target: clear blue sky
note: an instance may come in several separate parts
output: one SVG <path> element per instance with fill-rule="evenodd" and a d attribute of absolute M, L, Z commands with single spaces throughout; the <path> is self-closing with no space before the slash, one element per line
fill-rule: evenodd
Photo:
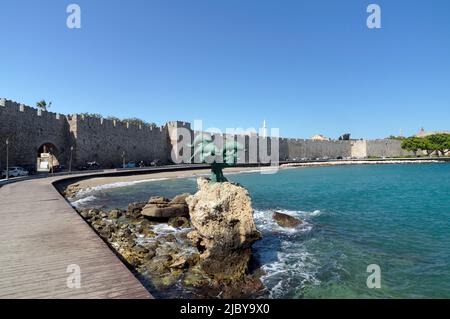
<path fill-rule="evenodd" d="M 53 101 L 52 111 L 62 113 L 89 112 L 122 117 L 138 117 L 161 124 L 169 120 L 203 120 L 206 127 L 260 127 L 264 118 L 271 127 L 279 127 L 282 136 L 307 138 L 318 132 L 334 138 L 345 132 L 351 132 L 353 137 L 377 138 L 399 133 L 402 128 L 407 135 L 415 134 L 422 125 L 429 130 L 449 130 L 450 108 L 450 1 L 352 0 L 277 1 L 273 0 L 144 0 L 140 1 L 64 0 L 0 1 L 0 96 L 30 105 L 43 98 Z M 366 6 L 371 3 L 380 4 L 382 11 L 382 30 L 371 30 L 366 27 Z M 79 31 L 66 28 L 66 6 L 71 3 L 78 3 L 82 10 L 82 27 Z"/>

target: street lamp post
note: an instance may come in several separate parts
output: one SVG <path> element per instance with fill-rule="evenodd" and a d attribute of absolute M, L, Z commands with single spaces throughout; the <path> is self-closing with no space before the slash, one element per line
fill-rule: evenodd
<path fill-rule="evenodd" d="M 70 154 L 69 169 L 69 173 L 73 172 L 72 171 L 72 165 L 73 151 L 74 147 L 72 145 L 70 148 Z"/>
<path fill-rule="evenodd" d="M 6 178 L 8 181 L 9 177 L 9 138 L 7 138 L 6 141 Z"/>
<path fill-rule="evenodd" d="M 50 152 L 51 164 L 51 173 L 53 176 L 54 172 L 54 165 L 53 167 L 54 163 L 54 160 L 53 153 Z"/>
<path fill-rule="evenodd" d="M 123 167 L 124 169 L 125 167 L 125 151 L 122 152 Z"/>

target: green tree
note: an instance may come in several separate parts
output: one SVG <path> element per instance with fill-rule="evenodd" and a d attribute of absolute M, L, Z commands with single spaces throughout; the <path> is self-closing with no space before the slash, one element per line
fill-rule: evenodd
<path fill-rule="evenodd" d="M 429 136 L 425 136 L 427 137 L 422 138 L 422 145 L 421 149 L 425 151 L 426 151 L 427 155 L 429 156 L 434 152 L 437 150 L 437 145 L 432 142 L 432 140 L 430 140 Z"/>
<path fill-rule="evenodd" d="M 157 127 L 156 123 L 151 122 L 147 122 L 141 119 L 133 117 L 134 118 L 129 118 L 121 119 L 117 117 L 113 116 L 109 116 L 105 118 L 108 120 L 115 121 L 118 123 L 127 123 L 127 122 L 133 125 L 137 126 L 142 125 L 140 126 Z M 99 118 L 103 118 L 102 114 L 97 113 L 93 113 L 85 112 L 86 113 L 81 113 L 78 115 L 82 115 L 86 117 Z"/>
<path fill-rule="evenodd" d="M 397 136 L 391 135 L 387 138 L 393 140 L 402 140 L 402 141 L 406 139 L 406 138 L 402 136 Z"/>
<path fill-rule="evenodd" d="M 438 153 L 436 154 L 442 153 L 440 154 L 445 155 L 450 149 L 450 134 L 441 133 L 439 134 L 434 134 L 427 137 L 427 139 L 432 149 Z"/>
<path fill-rule="evenodd" d="M 81 115 L 85 117 L 100 118 L 102 118 L 102 115 L 98 113 L 92 113 L 84 112 L 86 113 L 82 113 L 78 114 Z"/>
<path fill-rule="evenodd" d="M 410 137 L 402 140 L 401 148 L 405 150 L 414 152 L 414 153 L 416 156 L 418 151 L 423 149 L 424 145 L 422 139 L 423 138 L 415 137 Z"/>
<path fill-rule="evenodd" d="M 437 152 L 437 155 L 441 154 L 444 155 L 450 151 L 450 134 L 444 133 L 435 134 L 424 137 L 410 137 L 403 140 L 401 145 L 402 149 L 409 150 L 407 151 L 412 151 L 417 155 L 417 151 L 421 150 L 426 152 L 429 157 L 433 152 Z"/>
<path fill-rule="evenodd" d="M 156 127 L 156 124 L 154 123 L 149 123 L 141 119 L 137 118 L 133 117 L 135 118 L 127 118 L 122 120 L 123 122 L 127 122 L 133 125 L 137 126 L 141 125 L 142 126 Z"/>
<path fill-rule="evenodd" d="M 47 103 L 45 100 L 40 100 L 42 101 L 37 102 L 36 105 L 38 109 L 42 111 L 46 111 L 51 107 L 52 103 L 52 102 Z"/>

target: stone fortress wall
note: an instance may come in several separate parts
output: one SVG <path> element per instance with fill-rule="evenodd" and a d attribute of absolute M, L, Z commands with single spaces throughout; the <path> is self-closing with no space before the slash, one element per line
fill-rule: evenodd
<path fill-rule="evenodd" d="M 149 162 L 153 160 L 158 160 L 166 164 L 170 158 L 170 142 L 168 138 L 168 124 L 162 127 L 153 128 L 145 126 L 137 126 L 126 123 L 111 120 L 75 115 L 64 115 L 43 111 L 11 101 L 4 99 L 0 99 L 0 168 L 4 169 L 6 165 L 6 138 L 9 138 L 9 165 L 31 166 L 36 165 L 39 150 L 43 144 L 52 144 L 55 148 L 55 155 L 61 164 L 68 165 L 72 147 L 73 168 L 89 161 L 97 161 L 107 168 L 120 166 L 123 161 L 122 153 L 125 153 L 125 161 L 145 160 Z"/>
<path fill-rule="evenodd" d="M 280 160 L 286 160 L 293 159 L 300 160 L 306 158 L 311 159 L 324 158 L 351 157 L 351 141 L 319 141 L 300 139 L 280 139 Z"/>
<path fill-rule="evenodd" d="M 65 162 L 68 160 L 68 149 L 74 142 L 74 138 L 72 134 L 68 120 L 65 116 L 50 112 L 41 112 L 36 109 L 11 101 L 4 99 L 0 99 L 0 166 L 2 170 L 6 167 L 6 138 L 9 138 L 9 160 L 10 166 L 19 165 L 31 165 L 35 164 L 40 146 L 46 143 L 50 143 L 57 146 L 60 161 Z"/>
<path fill-rule="evenodd" d="M 193 134 L 190 123 L 177 121 L 169 122 L 161 127 L 134 126 L 128 123 L 118 122 L 111 120 L 75 115 L 64 115 L 43 111 L 12 101 L 1 98 L 0 103 L 0 169 L 4 169 L 6 164 L 6 149 L 5 140 L 9 137 L 9 165 L 36 165 L 39 150 L 43 144 L 50 144 L 55 146 L 55 155 L 61 163 L 67 166 L 71 152 L 73 160 L 73 167 L 84 164 L 88 161 L 97 161 L 105 168 L 121 166 L 125 153 L 125 161 L 144 161 L 148 163 L 154 160 L 158 160 L 162 163 L 170 163 L 173 147 L 181 140 L 178 136 L 178 128 L 186 128 Z M 399 140 L 317 141 L 301 139 L 279 138 L 280 160 L 293 160 L 323 158 L 353 157 L 358 158 L 403 156 L 412 154 L 401 149 Z M 251 139 L 245 136 L 247 150 Z"/>
<path fill-rule="evenodd" d="M 384 139 L 380 140 L 374 140 L 366 141 L 367 146 L 367 150 L 366 157 L 388 157 L 409 156 L 414 155 L 413 152 L 406 151 L 401 148 L 401 141 L 392 139 Z"/>
<path fill-rule="evenodd" d="M 167 135 L 167 126 L 161 127 L 136 126 L 128 123 L 118 122 L 111 120 L 96 118 L 92 118 L 74 115 L 70 120 L 76 143 L 76 154 L 75 158 L 77 163 L 84 163 L 88 161 L 96 161 L 106 168 L 117 166 L 122 163 L 125 156 L 125 162 L 132 161 L 139 161 L 143 160 L 150 162 L 154 160 L 158 160 L 164 163 L 168 162 L 170 153 L 169 143 Z"/>

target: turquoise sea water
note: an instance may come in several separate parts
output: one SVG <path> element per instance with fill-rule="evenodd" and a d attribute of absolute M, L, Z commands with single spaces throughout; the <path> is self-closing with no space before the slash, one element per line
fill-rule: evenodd
<path fill-rule="evenodd" d="M 241 184 L 249 190 L 255 210 L 255 220 L 264 237 L 255 246 L 255 255 L 265 272 L 263 281 L 267 289 L 266 297 L 277 298 L 450 298 L 450 164 L 428 164 L 424 165 L 384 165 L 352 166 L 288 169 L 272 175 L 253 173 L 227 175 L 230 180 Z M 82 207 L 105 206 L 110 208 L 125 207 L 130 202 L 147 200 L 150 196 L 161 195 L 170 197 L 183 192 L 196 192 L 195 178 L 138 183 L 130 185 L 111 185 L 82 193 L 74 204 Z M 271 217 L 274 210 L 281 211 L 303 219 L 306 223 L 300 228 L 293 230 L 281 228 L 274 223 Z M 369 264 L 378 264 L 381 269 L 381 289 L 369 289 L 366 284 Z"/>

